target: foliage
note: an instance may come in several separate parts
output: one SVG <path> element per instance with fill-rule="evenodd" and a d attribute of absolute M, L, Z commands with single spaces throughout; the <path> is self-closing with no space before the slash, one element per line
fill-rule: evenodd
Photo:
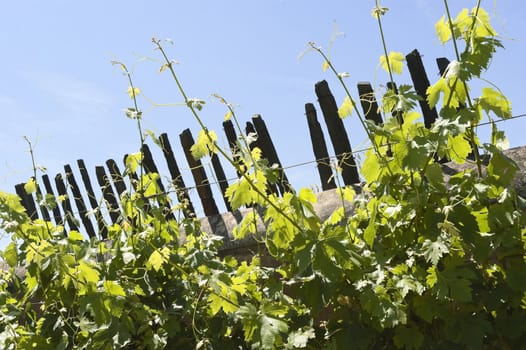
<path fill-rule="evenodd" d="M 154 175 L 142 175 L 142 152 L 130 154 L 126 161 L 127 172 L 138 191 L 123 195 L 121 222 L 108 228 L 108 240 L 87 239 L 80 233 L 40 220 L 30 221 L 16 196 L 0 192 L 0 227 L 14 238 L 1 255 L 10 268 L 0 274 L 0 347 L 4 349 L 153 349 L 164 348 L 233 349 L 244 348 L 267 349 L 470 348 L 520 349 L 526 339 L 525 199 L 517 195 L 512 183 L 518 167 L 499 148 L 504 135 L 495 128 L 491 144 L 480 144 L 475 132 L 483 113 L 501 118 L 511 117 L 510 103 L 496 88 L 485 88 L 479 98 L 471 99 L 467 84 L 486 70 L 496 49 L 502 45 L 486 14 L 478 5 L 452 19 L 445 1 L 447 14 L 435 25 L 441 42 L 454 42 L 457 56 L 444 76 L 428 89 L 428 103 L 439 108 L 441 117 L 427 130 L 414 109 L 418 96 L 407 86 L 385 92 L 383 111 L 388 117 L 382 126 L 364 121 L 342 78 L 320 48 L 310 45 L 323 56 L 324 67 L 335 72 L 347 94 L 339 116 L 357 115 L 367 131 L 372 145 L 360 167 L 364 183 L 358 188 L 340 188 L 342 206 L 322 221 L 313 208 L 317 198 L 310 190 L 290 191 L 279 197 L 266 193 L 275 171 L 256 148 L 250 150 L 251 135 L 240 137 L 237 155 L 231 155 L 217 145 L 217 136 L 203 125 L 199 114 L 205 102 L 187 98 L 161 41 L 154 39 L 154 45 L 165 61 L 161 70 L 170 73 L 183 97 L 185 104 L 202 128 L 192 154 L 198 158 L 220 153 L 242 176 L 226 191 L 233 207 L 260 207 L 267 230 L 257 233 L 259 214 L 250 210 L 234 233 L 236 238 L 255 237 L 263 248 L 247 261 L 218 253 L 224 239 L 201 231 L 198 219 L 166 216 L 165 203 L 171 206 L 173 215 L 184 209 L 160 192 Z M 377 5 L 372 14 L 379 22 L 385 54 L 381 64 L 390 74 L 401 70 L 403 62 L 398 53 L 387 54 L 380 20 L 388 9 Z M 134 106 L 126 111 L 136 119 L 143 147 L 144 140 L 137 100 L 140 90 L 134 86 L 125 65 L 118 63 L 127 77 Z M 444 160 L 474 165 L 453 176 L 446 175 L 439 161 Z M 237 121 L 234 109 L 218 95 L 227 108 L 226 118 Z M 30 192 L 36 189 L 35 178 L 25 185 Z M 352 214 L 344 210 L 347 204 L 352 204 Z M 457 40 L 465 46 L 462 52 L 458 51 Z M 141 170 L 137 181 L 130 175 Z M 154 196 L 160 205 L 147 200 Z"/>

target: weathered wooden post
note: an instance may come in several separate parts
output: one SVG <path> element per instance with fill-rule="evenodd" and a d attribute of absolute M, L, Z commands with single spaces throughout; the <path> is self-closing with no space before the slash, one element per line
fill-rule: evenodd
<path fill-rule="evenodd" d="M 322 188 L 323 191 L 336 188 L 333 171 L 331 166 L 326 143 L 321 126 L 317 119 L 317 114 L 314 106 L 311 102 L 304 105 L 310 134 L 312 147 L 316 161 Z"/>
<path fill-rule="evenodd" d="M 342 169 L 342 178 L 345 185 L 349 185 L 361 182 L 360 181 L 356 163 L 352 151 L 348 136 L 342 121 L 338 114 L 338 107 L 326 81 L 324 80 L 315 84 L 315 90 L 329 133 L 338 162 L 339 167 Z"/>

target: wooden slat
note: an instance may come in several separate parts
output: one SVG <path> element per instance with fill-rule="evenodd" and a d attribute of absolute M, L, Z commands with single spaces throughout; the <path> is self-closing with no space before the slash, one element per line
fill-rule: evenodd
<path fill-rule="evenodd" d="M 70 165 L 66 164 L 64 167 L 67 181 L 71 192 L 81 220 L 88 236 L 91 238 L 97 237 L 92 223 L 90 219 L 87 215 L 87 211 L 85 203 L 78 186 L 72 170 Z"/>
<path fill-rule="evenodd" d="M 229 201 L 226 196 L 226 191 L 229 185 L 224 170 L 216 153 L 211 156 L 211 160 L 214 171 L 219 187 L 220 188 L 227 211 L 232 211 Z"/>
<path fill-rule="evenodd" d="M 403 112 L 399 110 L 396 109 L 396 106 L 395 106 L 392 111 L 392 115 L 397 119 L 399 124 L 403 124 L 404 120 L 403 119 Z M 395 82 L 387 82 L 387 88 L 388 90 L 392 90 L 395 94 L 398 94 L 398 90 Z"/>
<path fill-rule="evenodd" d="M 427 99 L 427 90 L 430 85 L 421 57 L 420 53 L 415 49 L 406 56 L 407 65 L 412 79 L 415 90 L 421 98 L 419 102 L 423 115 L 426 128 L 431 128 L 432 125 L 438 117 L 437 111 L 434 107 L 430 109 Z"/>
<path fill-rule="evenodd" d="M 100 166 L 96 166 L 96 176 L 108 209 L 109 214 L 113 224 L 118 223 L 120 218 L 120 212 L 119 205 L 116 199 L 116 197 L 112 188 L 108 177 L 105 172 L 104 167 Z"/>
<path fill-rule="evenodd" d="M 51 183 L 47 174 L 43 174 L 42 178 L 47 195 L 51 195 L 53 199 L 52 201 L 53 207 L 52 211 L 53 213 L 53 217 L 56 225 L 63 225 L 63 217 L 61 213 L 60 208 L 57 202 L 56 201 L 56 197 L 54 193 L 52 188 Z M 51 199 L 47 200 L 51 202 Z"/>
<path fill-rule="evenodd" d="M 119 197 L 120 198 L 123 193 L 126 192 L 126 186 L 125 184 L 119 168 L 116 162 L 112 159 L 108 159 L 106 162 L 106 165 L 108 169 L 114 185 Z"/>
<path fill-rule="evenodd" d="M 191 153 L 190 149 L 194 143 L 193 137 L 189 129 L 185 129 L 180 135 L 180 139 L 186 159 L 190 167 L 203 208 L 205 215 L 210 216 L 219 214 L 207 176 L 200 160 L 196 160 Z"/>
<path fill-rule="evenodd" d="M 58 173 L 55 177 L 55 183 L 59 196 L 63 196 L 63 200 L 61 202 L 64 213 L 64 216 L 69 226 L 70 230 L 78 231 L 78 227 L 74 219 L 75 219 L 67 191 L 62 174 Z"/>
<path fill-rule="evenodd" d="M 22 183 L 20 184 L 15 185 L 15 190 L 17 194 L 20 198 L 22 204 L 26 210 L 26 212 L 31 219 L 31 220 L 35 220 L 38 219 L 38 214 L 33 197 L 25 191 L 24 185 L 26 184 Z"/>
<path fill-rule="evenodd" d="M 231 120 L 227 120 L 223 122 L 223 128 L 228 141 L 231 152 L 233 159 L 237 164 L 242 165 L 241 163 L 241 159 L 238 153 L 239 153 L 238 144 L 237 134 L 234 128 L 233 124 Z M 237 172 L 237 176 L 240 177 L 241 175 L 239 171 L 235 171 Z"/>
<path fill-rule="evenodd" d="M 49 212 L 45 204 L 43 203 L 42 202 L 39 206 L 42 217 L 45 221 L 50 222 L 51 220 Z M 37 183 L 36 191 L 37 193 L 37 202 L 39 197 L 41 200 L 45 200 L 45 198 L 41 190 L 40 186 L 41 185 Z M 36 179 L 32 178 L 36 181 Z"/>
<path fill-rule="evenodd" d="M 103 239 L 107 239 L 107 230 L 106 223 L 101 213 L 97 199 L 94 193 L 90 178 L 83 160 L 79 159 L 77 162 L 81 176 L 83 182 L 87 193 L 91 208 L 94 210 L 98 229 L 100 235 Z"/>
<path fill-rule="evenodd" d="M 326 81 L 320 81 L 315 86 L 315 90 L 329 133 L 332 144 L 337 156 L 338 163 L 342 170 L 342 178 L 345 185 L 355 184 L 360 182 L 356 162 L 352 153 L 352 150 L 348 136 L 342 121 L 338 114 L 338 107 Z"/>
<path fill-rule="evenodd" d="M 291 187 L 287 177 L 284 171 L 269 132 L 263 119 L 260 115 L 257 114 L 252 117 L 252 122 L 258 135 L 259 144 L 264 154 L 268 160 L 270 165 L 277 164 L 279 168 L 278 173 L 279 181 L 278 179 L 277 185 L 282 196 L 285 192 L 289 191 Z"/>
<path fill-rule="evenodd" d="M 246 135 L 254 134 L 258 137 L 252 142 L 249 145 L 250 150 L 252 150 L 257 147 L 258 148 L 262 151 L 262 155 L 263 157 L 268 159 L 266 154 L 265 153 L 262 145 L 258 135 L 257 134 L 255 127 L 252 122 L 246 122 L 246 124 L 245 131 Z M 272 183 L 268 183 L 268 192 L 273 194 L 277 196 L 279 196 L 280 193 L 277 184 Z"/>
<path fill-rule="evenodd" d="M 179 168 L 174 154 L 167 133 L 160 134 L 159 140 L 162 146 L 162 148 L 173 183 L 175 186 L 176 193 L 179 203 L 187 203 L 186 209 L 184 211 L 184 216 L 195 215 L 195 210 L 191 201 L 183 178 Z"/>
<path fill-rule="evenodd" d="M 381 115 L 379 111 L 379 107 L 372 88 L 371 84 L 368 82 L 358 82 L 357 87 L 359 95 L 361 105 L 366 119 L 375 122 L 375 124 L 379 125 L 383 124 L 383 120 Z"/>
<path fill-rule="evenodd" d="M 161 176 L 158 176 L 156 182 L 159 189 L 163 195 L 157 196 L 157 201 L 160 206 L 163 207 L 163 211 L 167 219 L 175 219 L 174 215 L 171 210 L 169 198 L 166 193 L 165 187 L 161 180 Z M 142 150 L 143 154 L 143 162 L 145 169 L 148 173 L 154 173 L 159 175 L 158 169 L 155 163 L 151 152 L 147 144 L 143 144 Z"/>
<path fill-rule="evenodd" d="M 317 114 L 314 105 L 311 103 L 306 103 L 305 108 L 313 150 L 317 164 L 318 171 L 320 178 L 322 189 L 325 190 L 336 188 L 336 186 L 331 166 L 325 139 L 320 124 L 317 119 Z"/>

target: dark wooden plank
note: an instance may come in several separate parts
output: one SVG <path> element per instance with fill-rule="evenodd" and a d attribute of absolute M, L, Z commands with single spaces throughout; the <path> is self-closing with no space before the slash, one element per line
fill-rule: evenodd
<path fill-rule="evenodd" d="M 106 223 L 100 211 L 99 204 L 95 195 L 93 189 L 90 178 L 83 160 L 79 159 L 77 162 L 81 176 L 83 182 L 87 193 L 91 208 L 94 210 L 96 221 L 100 236 L 104 239 L 108 238 L 107 237 L 107 230 Z"/>
<path fill-rule="evenodd" d="M 189 129 L 185 129 L 180 135 L 180 139 L 185 156 L 190 167 L 203 208 L 205 215 L 210 216 L 219 214 L 217 206 L 213 197 L 213 194 L 205 171 L 200 160 L 196 160 L 191 153 L 190 149 L 194 143 L 193 137 Z"/>
<path fill-rule="evenodd" d="M 41 202 L 42 203 L 36 203 L 39 204 L 40 211 L 44 220 L 50 222 L 51 220 L 50 215 L 48 209 L 43 201 L 45 198 L 41 190 L 41 186 L 37 183 L 36 188 L 37 198 L 37 202 Z"/>
<path fill-rule="evenodd" d="M 359 95 L 360 101 L 364 114 L 366 120 L 370 120 L 378 125 L 383 124 L 383 121 L 375 95 L 371 85 L 369 82 L 358 82 L 357 87 Z"/>
<path fill-rule="evenodd" d="M 52 213 L 53 211 L 53 217 L 56 225 L 62 225 L 63 223 L 63 218 L 61 213 L 60 208 L 56 200 L 56 197 L 52 188 L 51 183 L 47 174 L 44 174 L 42 177 L 43 182 L 45 190 L 46 190 L 46 196 L 51 195 L 53 199 L 51 201 L 51 197 L 49 197 L 48 202 L 50 201 L 53 206 Z"/>
<path fill-rule="evenodd" d="M 223 129 L 227 138 L 233 159 L 236 164 L 243 165 L 241 162 L 241 158 L 239 155 L 239 148 L 237 134 L 235 129 L 231 120 L 227 120 L 223 122 Z M 237 171 L 236 170 L 238 178 L 241 176 L 241 172 Z"/>
<path fill-rule="evenodd" d="M 106 165 L 110 174 L 112 180 L 119 197 L 120 198 L 123 193 L 126 192 L 126 186 L 125 184 L 119 168 L 116 162 L 112 159 L 108 159 L 106 162 Z"/>
<path fill-rule="evenodd" d="M 117 201 L 116 197 L 112 188 L 108 177 L 105 172 L 104 167 L 100 166 L 96 166 L 96 176 L 103 195 L 104 200 L 105 200 L 110 217 L 113 224 L 118 223 L 120 218 L 120 212 L 119 205 Z"/>
<path fill-rule="evenodd" d="M 401 123 L 402 125 L 404 121 L 403 118 L 403 111 L 396 109 L 396 106 L 395 106 L 392 111 L 392 116 L 396 118 L 401 126 Z M 395 82 L 387 82 L 387 88 L 388 90 L 392 90 L 395 94 L 398 94 L 398 90 Z"/>
<path fill-rule="evenodd" d="M 176 195 L 180 203 L 186 203 L 186 207 L 184 211 L 185 216 L 195 216 L 195 210 L 191 201 L 183 178 L 178 165 L 174 154 L 167 133 L 160 134 L 159 140 L 162 146 L 162 150 L 165 157 L 170 174 L 176 191 Z"/>
<path fill-rule="evenodd" d="M 265 156 L 268 160 L 270 165 L 277 164 L 278 166 L 278 179 L 277 185 L 281 194 L 283 194 L 288 191 L 292 188 L 284 171 L 271 137 L 263 118 L 257 114 L 252 117 L 252 122 L 258 135 L 259 144 Z"/>
<path fill-rule="evenodd" d="M 407 65 L 412 79 L 415 90 L 421 98 L 419 104 L 422 111 L 426 128 L 431 128 L 432 125 L 438 117 L 436 108 L 430 108 L 427 99 L 427 90 L 430 85 L 421 57 L 420 53 L 415 49 L 406 56 Z"/>
<path fill-rule="evenodd" d="M 58 173 L 55 177 L 55 183 L 59 196 L 64 196 L 61 202 L 64 213 L 64 216 L 69 226 L 70 230 L 78 231 L 78 227 L 75 221 L 75 217 L 72 209 L 71 204 L 64 181 L 62 174 Z"/>
<path fill-rule="evenodd" d="M 334 97 L 332 94 L 326 81 L 324 80 L 315 84 L 315 91 L 329 132 L 330 138 L 338 160 L 338 163 L 342 170 L 342 178 L 346 186 L 360 182 L 357 166 L 352 151 L 349 139 L 342 120 L 341 119 L 338 114 L 338 107 Z"/>
<path fill-rule="evenodd" d="M 15 190 L 17 194 L 21 200 L 21 204 L 23 205 L 26 210 L 26 212 L 31 219 L 31 220 L 35 220 L 38 219 L 38 214 L 33 197 L 25 191 L 24 183 L 20 183 L 20 184 L 15 185 Z"/>
<path fill-rule="evenodd" d="M 305 108 L 313 150 L 315 157 L 323 191 L 336 188 L 336 186 L 332 169 L 330 164 L 330 160 L 326 143 L 321 126 L 317 119 L 317 113 L 313 103 L 306 103 Z"/>
<path fill-rule="evenodd" d="M 87 211 L 85 203 L 70 165 L 66 164 L 64 167 L 65 172 L 67 181 L 71 192 L 81 220 L 86 231 L 86 232 L 90 238 L 95 238 L 96 234 L 92 223 L 90 219 L 87 214 Z"/>
<path fill-rule="evenodd" d="M 150 149 L 148 145 L 143 144 L 142 150 L 143 156 L 143 164 L 147 173 L 157 174 L 158 175 L 156 182 L 159 189 L 161 193 L 161 195 L 156 196 L 159 206 L 163 207 L 163 211 L 167 219 L 175 219 L 170 206 L 170 201 L 165 189 L 164 184 L 162 183 L 160 175 L 157 167 L 154 161 L 153 156 Z"/>
<path fill-rule="evenodd" d="M 226 191 L 229 186 L 226 176 L 217 154 L 213 154 L 211 157 L 211 160 L 215 175 L 224 200 L 225 206 L 228 212 L 232 211 L 229 201 L 226 196 Z"/>
<path fill-rule="evenodd" d="M 246 122 L 245 130 L 246 136 L 251 135 L 255 136 L 255 140 L 249 144 L 249 149 L 252 150 L 256 147 L 260 149 L 262 153 L 262 157 L 268 159 L 263 149 L 254 125 L 250 122 Z M 277 184 L 272 183 L 268 183 L 268 191 L 269 193 L 273 193 L 274 195 L 279 196 L 279 189 L 277 185 Z"/>

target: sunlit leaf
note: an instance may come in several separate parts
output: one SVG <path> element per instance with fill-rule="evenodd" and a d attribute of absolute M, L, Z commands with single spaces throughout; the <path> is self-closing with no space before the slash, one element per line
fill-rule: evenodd
<path fill-rule="evenodd" d="M 451 38 L 451 31 L 448 23 L 444 14 L 435 25 L 435 28 L 437 36 L 441 43 L 443 44 L 450 40 Z"/>
<path fill-rule="evenodd" d="M 349 96 L 346 96 L 341 106 L 339 107 L 338 112 L 339 117 L 342 119 L 346 117 L 351 116 L 353 109 L 353 104 Z"/>
<path fill-rule="evenodd" d="M 133 99 L 137 97 L 141 92 L 141 90 L 139 88 L 130 86 L 127 90 L 127 95 L 128 93 L 129 97 Z"/>
<path fill-rule="evenodd" d="M 191 149 L 192 156 L 197 160 L 209 155 L 217 152 L 216 141 L 217 143 L 217 136 L 215 132 L 201 129 L 198 134 L 196 142 L 192 145 Z"/>
<path fill-rule="evenodd" d="M 395 52 L 391 51 L 388 56 L 388 60 L 384 54 L 380 58 L 380 63 L 383 69 L 388 72 L 391 71 L 392 73 L 401 74 L 402 72 L 403 67 L 403 63 L 405 60 L 405 58 L 403 54 L 399 52 Z"/>
<path fill-rule="evenodd" d="M 25 192 L 29 194 L 34 193 L 36 192 L 37 188 L 36 182 L 34 178 L 30 178 L 24 185 L 24 188 Z"/>

